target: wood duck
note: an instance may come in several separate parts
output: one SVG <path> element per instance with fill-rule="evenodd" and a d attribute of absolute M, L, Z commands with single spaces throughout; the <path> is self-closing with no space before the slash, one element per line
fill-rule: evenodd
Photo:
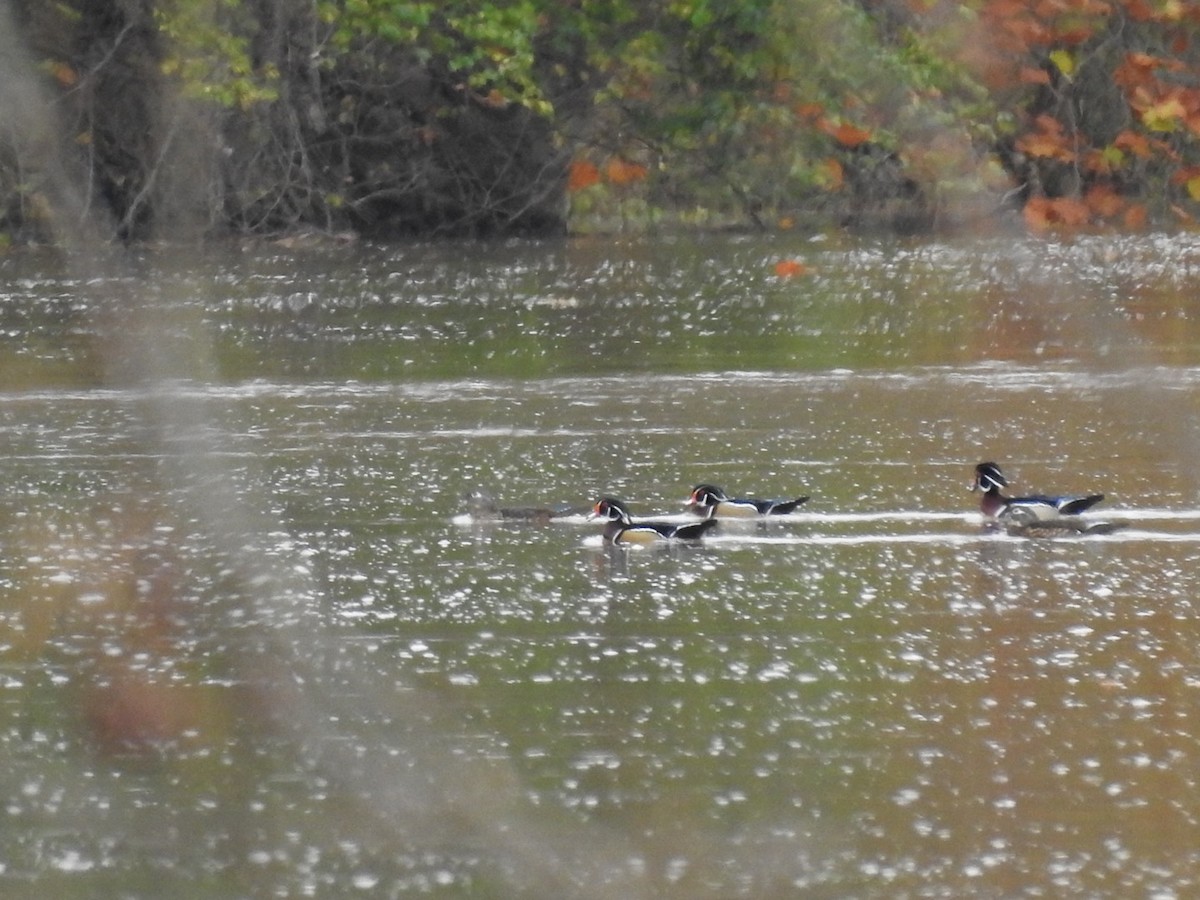
<path fill-rule="evenodd" d="M 1010 519 L 1020 523 L 1043 522 L 1065 515 L 1078 515 L 1104 499 L 1104 494 L 1055 496 L 1035 495 L 1023 497 L 1010 498 L 1001 493 L 1001 489 L 1008 487 L 1008 483 L 999 466 L 993 462 L 981 462 L 975 468 L 975 478 L 970 490 L 982 490 L 981 511 L 985 517 L 996 519 Z"/>
<path fill-rule="evenodd" d="M 754 518 L 772 515 L 785 515 L 791 513 L 810 498 L 805 496 L 787 500 L 746 498 L 731 498 L 719 487 L 709 484 L 699 484 L 694 487 L 687 503 L 689 510 L 700 515 L 722 518 Z"/>
<path fill-rule="evenodd" d="M 585 516 L 591 512 L 591 508 L 587 506 L 556 505 L 552 506 L 500 506 L 490 495 L 476 490 L 468 496 L 467 501 L 469 510 L 473 518 L 481 520 L 499 520 L 536 523 L 540 524 L 564 517 Z"/>
<path fill-rule="evenodd" d="M 623 501 L 610 497 L 603 497 L 595 505 L 593 511 L 595 516 L 607 520 L 604 532 L 604 540 L 613 544 L 648 544 L 667 539 L 696 540 L 718 523 L 714 517 L 699 522 L 679 524 L 665 522 L 643 521 L 634 523 Z"/>

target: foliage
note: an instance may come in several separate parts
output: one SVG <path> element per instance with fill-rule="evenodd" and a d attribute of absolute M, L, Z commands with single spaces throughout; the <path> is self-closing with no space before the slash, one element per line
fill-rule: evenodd
<path fill-rule="evenodd" d="M 889 35 L 879 18 L 857 4 L 801 0 L 759 0 L 749 3 L 726 0 L 675 1 L 625 7 L 621 40 L 612 35 L 590 59 L 606 76 L 596 121 L 598 137 L 586 143 L 584 160 L 615 156 L 640 162 L 653 180 L 645 195 L 667 207 L 693 206 L 713 215 L 771 225 L 792 223 L 809 208 L 857 222 L 881 220 L 900 227 L 917 227 L 932 218 L 936 179 L 946 191 L 958 188 L 955 179 L 979 182 L 979 158 L 968 136 L 968 114 L 976 112 L 984 94 L 954 61 L 938 55 L 911 29 Z M 581 193 L 603 194 L 603 180 L 574 179 L 571 185 Z"/>
<path fill-rule="evenodd" d="M 424 64 L 438 64 L 462 79 L 461 86 L 493 104 L 517 102 L 545 116 L 553 113 L 536 77 L 534 43 L 540 27 L 539 9 L 533 0 L 510 0 L 506 2 L 475 3 L 468 0 L 445 0 L 441 2 L 402 2 L 398 0 L 317 0 L 319 19 L 331 27 L 330 44 L 340 53 L 359 52 L 374 39 L 404 47 Z"/>
<path fill-rule="evenodd" d="M 177 79 L 187 97 L 215 102 L 219 106 L 246 109 L 257 103 L 278 100 L 279 71 L 273 64 L 256 66 L 252 60 L 249 35 L 253 29 L 240 4 L 234 0 L 160 0 L 155 10 L 155 22 L 161 33 L 168 39 L 169 49 L 161 65 L 164 73 Z"/>
<path fill-rule="evenodd" d="M 736 200 L 752 220 L 774 210 L 783 225 L 794 220 L 788 206 L 832 209 L 846 221 L 921 225 L 992 214 L 1005 198 L 1019 199 L 1027 224 L 1037 229 L 1105 224 L 1138 228 L 1148 220 L 1192 222 L 1200 206 L 1200 7 L 1171 0 L 911 0 L 907 4 L 790 2 L 740 4 L 696 1 L 653 4 L 654 12 L 635 18 L 641 28 L 598 58 L 608 74 L 603 134 L 621 136 L 620 146 L 590 143 L 583 160 L 594 163 L 597 154 L 620 154 L 641 160 L 670 202 Z M 578 164 L 571 187 L 580 195 L 601 193 L 604 180 Z"/>
<path fill-rule="evenodd" d="M 152 120 L 168 85 L 222 130 L 200 194 L 211 207 L 208 218 L 239 230 L 386 229 L 416 232 L 557 230 L 568 215 L 574 227 L 646 227 L 661 222 L 772 227 L 833 223 L 908 230 L 953 225 L 1018 207 L 1031 228 L 1138 227 L 1149 221 L 1191 223 L 1200 212 L 1200 6 L 1175 0 L 415 0 L 92 0 L 18 1 L 45 71 L 78 112 L 77 139 L 130 234 L 150 222 L 172 133 Z M 118 137 L 132 132 L 149 135 L 132 152 Z M 149 61 L 159 76 L 129 89 Z"/>
<path fill-rule="evenodd" d="M 1200 196 L 1200 96 L 1200 7 L 1172 0 L 989 0 L 977 6 L 959 36 L 960 58 L 1005 110 L 1006 122 L 994 147 L 1021 190 L 1025 220 L 1036 229 L 1106 224 L 1139 228 L 1150 216 L 1192 223 Z"/>

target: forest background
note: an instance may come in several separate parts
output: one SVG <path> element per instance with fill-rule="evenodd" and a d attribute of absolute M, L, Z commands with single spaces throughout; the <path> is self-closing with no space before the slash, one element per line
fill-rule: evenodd
<path fill-rule="evenodd" d="M 84 190 L 83 204 L 115 240 L 180 240 L 227 234 L 275 235 L 308 232 L 373 237 L 527 234 L 674 228 L 821 229 L 835 227 L 920 232 L 987 225 L 1020 217 L 1032 229 L 1190 227 L 1200 215 L 1200 4 L 1184 0 L 492 0 L 10 0 L 12 40 L 0 42 L 0 52 L 22 54 L 35 80 L 21 88 L 45 114 L 0 120 L 0 241 L 55 241 L 68 213 L 52 185 L 65 173 Z"/>

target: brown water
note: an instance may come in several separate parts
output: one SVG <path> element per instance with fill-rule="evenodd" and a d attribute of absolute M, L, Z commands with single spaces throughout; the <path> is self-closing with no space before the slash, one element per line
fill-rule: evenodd
<path fill-rule="evenodd" d="M 1185 235 L 1048 243 L 1015 240 L 912 245 L 760 239 L 657 240 L 153 254 L 106 275 L 84 261 L 14 256 L 0 261 L 0 432 L 4 437 L 0 587 L 1 892 L 6 897 L 174 896 L 733 897 L 1191 896 L 1200 891 L 1200 731 L 1191 714 L 1200 697 L 1198 402 L 1200 398 L 1200 241 Z M 463 496 L 481 488 L 510 503 L 589 503 L 602 492 L 624 496 L 638 512 L 676 513 L 696 481 L 767 495 L 812 494 L 802 512 L 770 527 L 724 526 L 701 547 L 611 552 L 581 516 L 550 525 L 500 526 L 466 517 Z M 983 532 L 967 485 L 975 461 L 998 459 L 1020 490 L 1106 491 L 1103 515 L 1129 524 L 1113 536 L 1030 540 Z M 773 263 L 795 257 L 811 275 L 781 280 Z"/>

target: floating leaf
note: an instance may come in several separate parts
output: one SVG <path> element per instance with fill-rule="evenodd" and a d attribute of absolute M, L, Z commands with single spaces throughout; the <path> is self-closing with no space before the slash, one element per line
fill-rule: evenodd
<path fill-rule="evenodd" d="M 809 267 L 803 263 L 793 259 L 777 261 L 774 266 L 774 271 L 777 276 L 782 277 L 794 277 L 807 274 L 811 271 Z"/>

